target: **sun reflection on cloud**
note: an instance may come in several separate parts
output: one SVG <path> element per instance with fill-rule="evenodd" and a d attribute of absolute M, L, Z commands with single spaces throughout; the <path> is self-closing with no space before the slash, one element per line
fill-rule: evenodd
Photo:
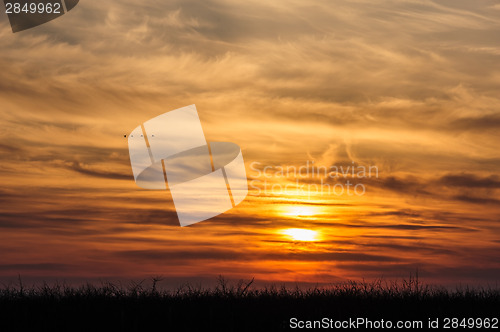
<path fill-rule="evenodd" d="M 308 217 L 316 215 L 320 211 L 318 211 L 317 207 L 311 206 L 302 205 L 298 205 L 296 206 L 291 206 L 284 209 L 283 215 L 287 216 L 296 217 Z"/>

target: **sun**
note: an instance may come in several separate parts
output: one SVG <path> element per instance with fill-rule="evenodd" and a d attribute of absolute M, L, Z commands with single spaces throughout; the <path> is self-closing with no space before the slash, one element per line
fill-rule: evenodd
<path fill-rule="evenodd" d="M 295 241 L 308 241 L 306 242 L 314 241 L 318 241 L 318 232 L 311 230 L 307 229 L 293 228 L 289 228 L 291 229 L 286 229 L 282 231 L 282 233 L 290 237 Z"/>

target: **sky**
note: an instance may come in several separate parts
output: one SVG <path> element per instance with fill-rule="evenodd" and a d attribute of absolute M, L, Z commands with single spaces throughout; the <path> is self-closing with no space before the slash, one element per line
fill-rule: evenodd
<path fill-rule="evenodd" d="M 500 279 L 500 149 L 500 2 L 484 0 L 398 1 L 314 0 L 270 1 L 110 1 L 82 0 L 71 12 L 42 26 L 13 34 L 4 12 L 0 19 L 0 282 L 11 283 L 19 275 L 32 282 L 54 281 L 137 280 L 163 275 L 165 285 L 212 282 L 219 274 L 231 279 L 257 279 L 260 283 L 327 284 L 350 280 L 401 279 L 417 273 L 423 282 L 442 285 L 496 285 Z M 160 114 L 195 103 L 207 140 L 234 142 L 241 147 L 248 177 L 249 193 L 245 201 L 221 216 L 187 227 L 180 227 L 169 191 L 142 190 L 134 183 L 125 135 L 144 122 Z M 362 168 L 374 170 L 371 174 L 358 174 Z M 322 165 L 329 173 L 313 171 Z"/>

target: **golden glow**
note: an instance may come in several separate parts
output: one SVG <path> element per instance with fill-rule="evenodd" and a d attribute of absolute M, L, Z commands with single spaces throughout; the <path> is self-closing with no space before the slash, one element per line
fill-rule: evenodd
<path fill-rule="evenodd" d="M 415 10 L 414 1 L 377 1 L 377 12 L 366 10 L 364 2 L 341 0 L 335 11 L 325 0 L 303 9 L 310 1 L 300 0 L 267 7 L 262 1 L 231 2 L 210 6 L 210 12 L 199 16 L 195 5 L 180 11 L 168 1 L 155 1 L 140 7 L 140 18 L 122 1 L 100 1 L 98 16 L 88 12 L 84 19 L 76 19 L 76 12 L 66 18 L 76 25 L 65 32 L 65 38 L 50 38 L 49 28 L 40 27 L 21 34 L 9 32 L 5 19 L 0 25 L 0 184 L 0 224 L 0 282 L 7 282 L 22 269 L 24 278 L 42 282 L 48 276 L 70 280 L 139 280 L 163 274 L 165 287 L 182 282 L 211 284 L 219 274 L 233 280 L 252 278 L 263 283 L 334 283 L 338 281 L 405 277 L 413 265 L 432 272 L 424 276 L 429 283 L 467 284 L 496 282 L 499 278 L 500 190 L 496 176 L 500 176 L 497 124 L 500 117 L 500 100 L 500 62 L 482 61 L 500 57 L 497 35 L 500 7 L 485 2 L 445 1 L 426 1 Z M 189 227 L 180 227 L 170 190 L 149 190 L 138 187 L 133 178 L 126 135 L 144 121 L 192 103 L 196 103 L 206 140 L 232 142 L 240 146 L 248 175 L 248 195 L 238 206 L 221 215 Z M 237 13 L 246 10 L 241 27 L 222 34 L 231 27 L 232 20 L 221 20 L 214 13 Z M 140 22 L 136 29 L 123 30 L 125 22 Z M 176 37 L 161 41 L 166 26 Z M 55 30 L 64 23 L 59 20 L 49 23 Z M 467 273 L 472 267 L 483 272 L 478 276 Z M 160 23 L 155 13 L 169 13 Z M 283 8 L 288 15 L 277 15 Z M 290 17 L 301 17 L 292 24 Z"/>
<path fill-rule="evenodd" d="M 318 239 L 318 232 L 312 230 L 295 228 L 291 228 L 289 229 L 285 229 L 282 233 L 289 236 L 290 237 L 295 241 L 317 241 Z"/>
<path fill-rule="evenodd" d="M 301 217 L 306 217 L 315 215 L 318 212 L 316 207 L 303 205 L 298 205 L 296 206 L 292 206 L 287 209 L 283 214 L 288 216 Z"/>

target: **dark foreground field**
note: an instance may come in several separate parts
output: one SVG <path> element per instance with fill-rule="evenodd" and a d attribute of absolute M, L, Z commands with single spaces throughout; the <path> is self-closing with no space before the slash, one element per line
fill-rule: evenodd
<path fill-rule="evenodd" d="M 425 328 L 429 318 L 433 320 L 439 318 L 441 328 L 445 318 L 498 318 L 500 314 L 500 291 L 492 289 L 476 289 L 464 288 L 451 291 L 439 288 L 423 286 L 413 279 L 396 283 L 379 282 L 371 283 L 359 283 L 351 282 L 326 288 L 315 288 L 306 290 L 277 287 L 254 289 L 250 282 L 242 282 L 231 285 L 221 278 L 217 287 L 210 289 L 186 286 L 174 291 L 158 290 L 157 282 L 134 284 L 125 288 L 107 283 L 98 286 L 88 285 L 73 287 L 57 285 L 26 288 L 22 284 L 0 288 L 0 331 L 171 331 L 276 331 L 290 328 L 290 319 L 295 318 L 299 321 L 330 319 L 341 321 L 360 318 L 373 321 L 388 320 L 411 320 L 422 321 Z"/>

